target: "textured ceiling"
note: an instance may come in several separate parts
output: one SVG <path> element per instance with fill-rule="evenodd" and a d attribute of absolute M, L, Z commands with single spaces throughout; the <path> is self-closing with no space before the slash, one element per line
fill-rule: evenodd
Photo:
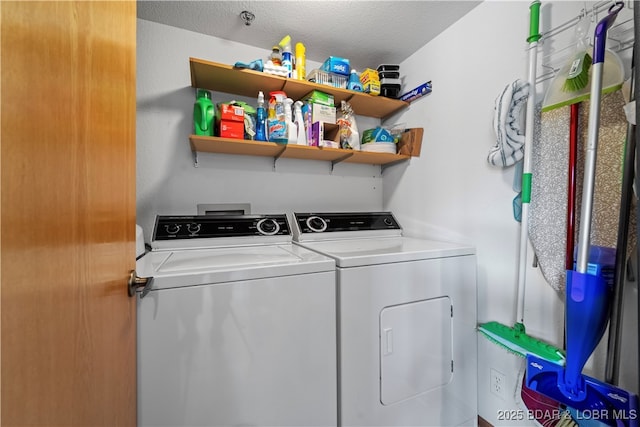
<path fill-rule="evenodd" d="M 138 18 L 185 29 L 262 48 L 267 52 L 287 34 L 291 36 L 293 43 L 300 42 L 305 43 L 308 60 L 321 62 L 329 56 L 340 56 L 350 59 L 352 67 L 359 69 L 370 67 L 374 68 L 381 64 L 396 64 L 401 62 L 479 4 L 479 1 L 366 1 L 343 0 L 338 1 L 253 1 L 137 1 Z M 256 17 L 248 27 L 240 17 L 241 11 L 251 11 Z"/>

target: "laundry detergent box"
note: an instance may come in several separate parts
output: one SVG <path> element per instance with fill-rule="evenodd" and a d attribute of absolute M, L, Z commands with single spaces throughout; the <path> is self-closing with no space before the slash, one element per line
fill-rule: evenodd
<path fill-rule="evenodd" d="M 331 56 L 325 60 L 321 67 L 321 70 L 328 72 L 342 75 L 349 76 L 350 72 L 350 64 L 349 60 L 344 58 Z"/>

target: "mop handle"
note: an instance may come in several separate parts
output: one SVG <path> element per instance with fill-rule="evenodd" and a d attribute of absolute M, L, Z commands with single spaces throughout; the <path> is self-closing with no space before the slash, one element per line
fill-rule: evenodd
<path fill-rule="evenodd" d="M 526 128 L 524 148 L 522 186 L 521 200 L 522 204 L 519 255 L 517 302 L 516 314 L 518 322 L 523 323 L 524 309 L 524 300 L 526 277 L 526 265 L 528 238 L 529 206 L 531 197 L 532 175 L 532 150 L 534 131 L 535 115 L 537 53 L 537 45 L 540 38 L 539 29 L 539 18 L 540 0 L 534 0 L 530 6 L 530 17 L 529 36 L 527 40 L 529 47 L 528 75 L 529 91 L 526 113 Z"/>
<path fill-rule="evenodd" d="M 597 146 L 599 135 L 601 96 L 607 32 L 608 28 L 612 25 L 616 18 L 625 3 L 618 2 L 610 7 L 608 15 L 599 22 L 596 27 L 593 54 L 592 81 L 590 96 L 590 104 L 587 145 L 586 145 L 581 212 L 576 269 L 578 273 L 586 273 L 588 268 L 593 202 L 595 190 L 595 178 L 597 154 Z"/>

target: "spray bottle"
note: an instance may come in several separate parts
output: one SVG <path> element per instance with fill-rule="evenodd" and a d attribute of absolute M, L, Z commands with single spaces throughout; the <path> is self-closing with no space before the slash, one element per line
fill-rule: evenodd
<path fill-rule="evenodd" d="M 306 49 L 303 43 L 298 42 L 295 46 L 295 61 L 296 75 L 298 80 L 306 80 L 306 64 L 305 53 Z"/>
<path fill-rule="evenodd" d="M 293 65 L 293 61 L 291 47 L 291 39 L 290 35 L 286 35 L 279 43 L 279 45 L 282 51 L 282 64 L 288 71 L 287 77 L 292 77 Z"/>
<path fill-rule="evenodd" d="M 274 91 L 270 93 L 269 109 L 268 111 L 267 126 L 268 140 L 272 142 L 287 144 L 288 140 L 286 130 L 286 116 L 284 110 L 284 102 L 286 97 L 286 93 L 282 91 Z"/>
<path fill-rule="evenodd" d="M 286 98 L 284 101 L 284 109 L 286 128 L 286 133 L 289 144 L 297 144 L 297 128 L 292 119 L 293 115 L 292 114 L 292 110 L 293 100 L 290 98 Z"/>
<path fill-rule="evenodd" d="M 304 122 L 302 110 L 302 106 L 305 104 L 301 101 L 296 101 L 294 105 L 294 115 L 295 119 L 294 120 L 297 131 L 296 142 L 299 145 L 307 145 L 307 140 Z"/>
<path fill-rule="evenodd" d="M 259 91 L 257 102 L 256 139 L 256 140 L 261 141 L 267 141 L 266 128 L 266 110 L 264 106 L 264 95 L 262 91 Z"/>

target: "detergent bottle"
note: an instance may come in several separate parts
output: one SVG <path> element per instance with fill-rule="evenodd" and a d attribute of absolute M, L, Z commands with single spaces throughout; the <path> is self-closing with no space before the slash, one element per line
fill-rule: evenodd
<path fill-rule="evenodd" d="M 267 113 L 264 104 L 264 95 L 262 91 L 259 91 L 257 103 L 257 108 L 256 131 L 256 140 L 261 141 L 267 141 L 266 129 L 266 125 Z"/>
<path fill-rule="evenodd" d="M 196 101 L 194 105 L 193 115 L 194 125 L 194 131 L 195 135 L 214 136 L 214 124 L 215 110 L 211 99 L 211 95 L 210 91 L 198 88 L 197 93 Z"/>

